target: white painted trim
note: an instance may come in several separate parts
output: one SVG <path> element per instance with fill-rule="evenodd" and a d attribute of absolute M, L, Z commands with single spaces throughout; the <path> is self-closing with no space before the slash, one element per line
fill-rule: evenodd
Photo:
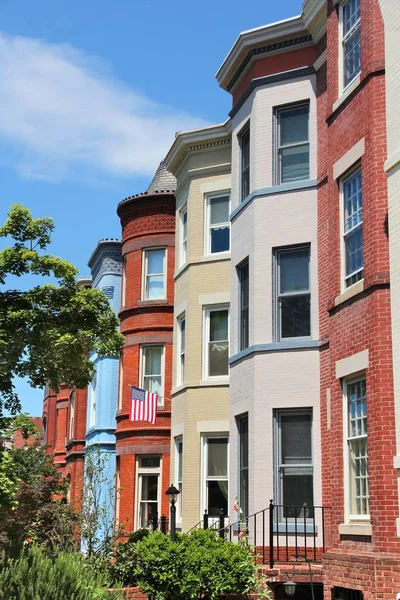
<path fill-rule="evenodd" d="M 384 169 L 387 173 L 388 172 L 395 168 L 400 162 L 400 149 L 398 149 L 390 155 L 387 159 L 384 164 Z"/>
<path fill-rule="evenodd" d="M 213 258 L 221 256 L 225 259 L 225 255 L 231 251 L 231 231 L 230 218 L 229 218 L 231 211 L 231 199 L 230 190 L 222 189 L 216 193 L 212 193 L 204 195 L 204 236 L 203 251 L 204 257 Z M 229 228 L 229 250 L 216 253 L 211 253 L 211 238 L 210 234 L 211 224 L 211 200 L 218 198 L 222 198 L 225 197 L 229 197 L 228 204 L 229 202 L 228 211 L 228 219 L 227 223 Z"/>
<path fill-rule="evenodd" d="M 332 112 L 334 112 L 351 94 L 360 84 L 361 82 L 361 75 L 358 75 L 354 80 L 353 82 L 349 84 L 347 88 L 343 91 L 339 97 L 332 106 Z"/>
<path fill-rule="evenodd" d="M 316 71 L 317 71 L 324 65 L 327 60 L 327 53 L 326 48 L 320 55 L 314 63 L 313 66 L 315 70 Z"/>
<path fill-rule="evenodd" d="M 364 280 L 362 279 L 346 289 L 334 299 L 335 307 L 345 302 L 355 296 L 364 291 Z"/>
<path fill-rule="evenodd" d="M 365 152 L 365 138 L 362 138 L 347 152 L 337 161 L 333 164 L 333 178 L 336 180 L 349 170 L 353 165 L 361 159 Z"/>
<path fill-rule="evenodd" d="M 229 420 L 216 420 L 212 421 L 197 421 L 197 433 L 221 432 L 221 431 L 225 432 L 229 432 Z"/>
<path fill-rule="evenodd" d="M 231 184 L 231 175 L 222 178 L 216 181 L 207 181 L 200 184 L 200 193 L 203 194 L 223 191 L 227 191 L 227 194 L 230 194 Z"/>
<path fill-rule="evenodd" d="M 372 536 L 372 527 L 370 523 L 349 523 L 347 524 L 339 524 L 338 528 L 339 530 L 339 535 L 360 536 Z"/>
<path fill-rule="evenodd" d="M 336 378 L 338 379 L 352 375 L 368 369 L 369 365 L 369 350 L 365 348 L 365 350 L 349 356 L 340 360 L 335 362 L 335 368 Z"/>
<path fill-rule="evenodd" d="M 230 292 L 218 292 L 216 293 L 199 295 L 198 300 L 199 305 L 203 306 L 207 305 L 230 304 Z M 227 308 L 229 309 L 229 305 Z M 212 308 L 212 306 L 209 307 Z"/>
<path fill-rule="evenodd" d="M 228 316 L 228 359 L 229 357 L 229 348 L 230 326 L 230 305 L 226 303 L 215 303 L 208 306 L 203 306 L 203 328 L 202 351 L 202 381 L 208 381 L 211 383 L 214 381 L 220 381 L 225 379 L 229 380 L 229 361 L 228 364 L 228 374 L 225 376 L 211 376 L 208 374 L 209 370 L 209 362 L 208 349 L 210 333 L 210 314 L 215 311 L 222 310 L 227 310 Z"/>

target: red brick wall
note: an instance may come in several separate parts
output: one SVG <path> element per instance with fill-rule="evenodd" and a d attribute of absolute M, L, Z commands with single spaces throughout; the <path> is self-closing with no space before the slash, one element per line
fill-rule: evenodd
<path fill-rule="evenodd" d="M 72 438 L 68 440 L 66 448 L 66 475 L 70 475 L 70 503 L 78 512 L 81 508 L 83 487 L 84 469 L 84 455 L 87 409 L 87 388 L 80 390 L 75 390 L 74 413 L 74 422 Z M 71 409 L 71 405 L 69 404 L 68 416 L 67 437 L 69 437 L 70 431 Z"/>
<path fill-rule="evenodd" d="M 393 383 L 392 379 L 386 178 L 383 167 L 386 156 L 384 54 L 383 25 L 377 0 L 361 0 L 362 71 L 360 88 L 333 112 L 333 104 L 338 98 L 338 11 L 328 1 L 327 44 L 327 64 L 318 73 L 318 221 L 320 337 L 326 344 L 321 351 L 321 385 L 323 505 L 332 507 L 332 521 L 328 524 L 330 545 L 324 559 L 325 599 L 331 598 L 331 589 L 334 585 L 363 590 L 365 600 L 388 597 L 384 593 L 399 591 L 396 574 L 391 582 L 383 584 L 388 559 L 382 553 L 399 552 L 400 544 L 396 534 L 396 518 L 398 514 L 397 482 L 393 462 L 395 447 Z M 341 382 L 335 376 L 335 362 L 365 349 L 369 349 L 369 367 L 366 371 L 369 469 L 372 538 L 339 538 L 338 525 L 344 522 L 343 401 Z M 335 308 L 334 298 L 340 294 L 340 211 L 338 182 L 333 179 L 333 164 L 364 136 L 365 152 L 361 159 L 363 196 L 364 292 Z M 331 396 L 330 429 L 327 428 L 326 394 L 329 387 Z"/>
<path fill-rule="evenodd" d="M 174 271 L 175 257 L 174 239 L 175 229 L 175 197 L 171 192 L 137 196 L 119 206 L 118 213 L 121 219 L 123 246 L 122 251 L 125 262 L 125 302 L 120 314 L 121 330 L 126 339 L 123 356 L 122 406 L 117 415 L 116 447 L 120 466 L 120 484 L 119 521 L 128 531 L 134 528 L 135 503 L 136 461 L 138 454 L 159 454 L 162 459 L 161 488 L 162 505 L 161 514 L 168 515 L 169 505 L 164 492 L 169 486 L 170 454 L 170 428 L 171 408 L 170 393 L 172 385 L 172 352 Z M 129 414 L 131 399 L 131 385 L 140 385 L 140 344 L 163 343 L 165 360 L 164 385 L 164 409 L 158 411 L 156 424 L 129 421 Z M 167 247 L 167 299 L 162 301 L 142 301 L 142 280 L 143 248 L 158 246 Z"/>

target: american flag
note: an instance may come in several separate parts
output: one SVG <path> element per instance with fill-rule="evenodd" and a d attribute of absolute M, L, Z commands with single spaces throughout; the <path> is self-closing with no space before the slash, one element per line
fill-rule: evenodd
<path fill-rule="evenodd" d="M 130 421 L 148 421 L 154 425 L 156 420 L 157 407 L 158 403 L 158 394 L 146 391 L 131 385 L 131 402 Z"/>

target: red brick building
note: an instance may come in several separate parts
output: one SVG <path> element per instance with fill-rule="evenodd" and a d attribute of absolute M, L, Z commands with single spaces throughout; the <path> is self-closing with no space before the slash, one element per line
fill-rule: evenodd
<path fill-rule="evenodd" d="M 116 520 L 129 531 L 146 525 L 154 515 L 168 515 L 168 501 L 164 491 L 169 487 L 170 451 L 170 425 L 171 409 L 170 392 L 172 384 L 173 285 L 175 242 L 175 178 L 169 174 L 162 162 L 147 192 L 125 199 L 119 204 L 117 212 L 121 220 L 122 230 L 123 277 L 122 284 L 121 331 L 125 337 L 125 344 L 120 367 L 116 438 L 117 472 L 117 489 Z M 140 421 L 132 422 L 129 417 L 132 385 L 159 393 L 159 403 L 155 425 Z"/>
<path fill-rule="evenodd" d="M 53 455 L 53 461 L 62 475 L 66 476 L 66 443 L 68 428 L 68 416 L 71 390 L 66 385 L 62 385 L 58 394 L 50 388 L 46 386 L 43 407 L 43 442 L 47 447 L 47 453 Z"/>
<path fill-rule="evenodd" d="M 327 521 L 329 545 L 323 559 L 324 599 L 360 599 L 395 598 L 400 589 L 399 540 L 395 525 L 398 514 L 397 475 L 393 465 L 396 444 L 392 365 L 386 175 L 384 171 L 386 151 L 385 80 L 384 32 L 378 0 L 347 0 L 343 2 L 330 0 L 320 3 L 308 1 L 305 7 L 319 4 L 321 23 L 326 21 L 318 45 L 318 223 L 321 397 L 322 478 L 323 504 L 331 509 L 331 519 Z"/>

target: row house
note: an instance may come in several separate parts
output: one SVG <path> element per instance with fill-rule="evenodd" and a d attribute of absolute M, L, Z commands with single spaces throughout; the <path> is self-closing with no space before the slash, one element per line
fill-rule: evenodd
<path fill-rule="evenodd" d="M 230 253 L 230 237 L 231 183 L 230 170 L 231 150 L 229 124 L 225 124 L 179 133 L 165 159 L 166 168 L 176 176 L 176 249 L 174 280 L 174 344 L 171 440 L 171 478 L 180 491 L 177 516 L 178 526 L 187 531 L 202 519 L 205 511 L 212 520 L 220 516 L 221 510 L 228 516 L 229 382 Z"/>

